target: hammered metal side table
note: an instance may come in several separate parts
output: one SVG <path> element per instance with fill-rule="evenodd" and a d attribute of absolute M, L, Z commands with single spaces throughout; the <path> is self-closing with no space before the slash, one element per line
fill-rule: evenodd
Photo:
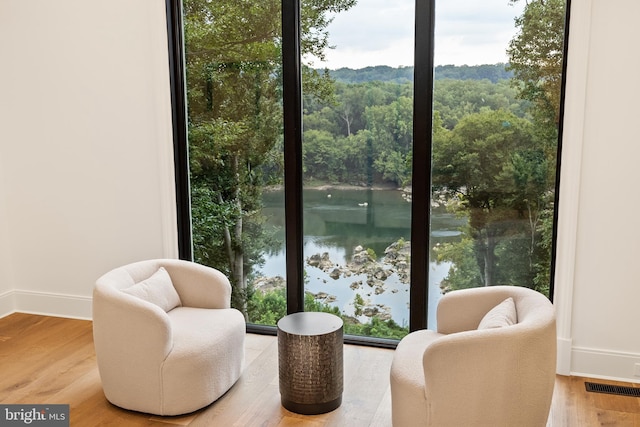
<path fill-rule="evenodd" d="M 343 320 L 334 315 L 320 312 L 301 312 L 288 315 L 279 320 L 277 324 L 279 371 L 279 384 L 282 406 L 293 412 L 308 415 L 329 412 L 341 406 L 343 387 Z"/>

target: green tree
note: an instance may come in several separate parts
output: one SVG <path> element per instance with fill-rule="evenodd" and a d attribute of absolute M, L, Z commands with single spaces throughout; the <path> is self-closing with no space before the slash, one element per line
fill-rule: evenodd
<path fill-rule="evenodd" d="M 518 229 L 519 220 L 522 216 L 520 211 L 521 195 L 516 185 L 514 171 L 516 167 L 514 162 L 518 155 L 531 149 L 533 141 L 531 123 L 503 110 L 482 112 L 465 116 L 446 138 L 434 138 L 433 173 L 433 183 L 435 188 L 446 192 L 462 201 L 458 206 L 469 218 L 469 233 L 473 240 L 474 252 L 480 272 L 481 285 L 488 286 L 498 284 L 499 276 L 498 268 L 499 264 L 496 249 L 499 243 Z"/>
<path fill-rule="evenodd" d="M 304 131 L 310 130 L 325 131 L 336 137 L 343 134 L 341 131 L 339 120 L 337 119 L 335 110 L 328 106 L 319 106 L 316 110 L 310 111 L 305 108 L 305 111 L 303 123 Z"/>
<path fill-rule="evenodd" d="M 536 274 L 534 281 L 539 289 L 548 289 L 550 281 L 551 247 L 551 237 L 553 233 L 553 204 L 555 184 L 555 166 L 557 162 L 558 134 L 559 127 L 565 26 L 566 0 L 527 0 L 522 16 L 516 19 L 517 34 L 511 41 L 507 51 L 510 63 L 509 68 L 514 74 L 513 84 L 519 91 L 520 97 L 533 103 L 531 111 L 536 131 L 535 136 L 538 146 L 543 147 L 547 172 L 546 181 L 546 192 L 543 198 L 537 199 L 542 205 L 536 224 L 542 239 L 538 240 L 536 249 L 538 262 L 535 266 Z M 523 0 L 509 0 L 514 3 Z"/>
<path fill-rule="evenodd" d="M 515 22 L 518 33 L 511 41 L 507 50 L 509 61 L 508 69 L 514 72 L 514 83 L 519 90 L 521 97 L 536 104 L 535 113 L 557 125 L 559 121 L 559 111 L 562 77 L 565 12 L 565 0 L 527 0 L 522 16 L 518 17 Z M 510 3 L 516 3 L 523 0 L 510 0 Z"/>
<path fill-rule="evenodd" d="M 332 182 L 338 182 L 342 176 L 346 152 L 339 150 L 335 138 L 328 131 L 312 130 L 304 131 L 303 158 L 304 171 L 307 179 L 317 179 Z"/>
<path fill-rule="evenodd" d="M 365 112 L 367 127 L 371 132 L 373 141 L 372 147 L 374 162 L 374 169 L 386 180 L 400 186 L 404 185 L 408 181 L 411 171 L 411 164 L 407 161 L 410 157 L 412 142 L 413 116 L 413 106 L 412 97 L 400 96 L 388 105 L 383 105 L 368 107 Z"/>
<path fill-rule="evenodd" d="M 372 138 L 369 130 L 360 130 L 357 134 L 347 138 L 339 138 L 335 141 L 339 144 L 341 150 L 345 153 L 345 158 L 343 166 L 342 183 L 362 184 L 361 183 L 371 184 L 372 180 Z"/>
<path fill-rule="evenodd" d="M 467 234 L 460 242 L 452 243 L 445 243 L 435 247 L 436 258 L 439 262 L 448 261 L 453 263 L 447 275 L 442 281 L 440 286 L 444 293 L 454 289 L 463 289 L 477 287 L 482 281 L 481 274 L 474 249 L 474 241 Z"/>
<path fill-rule="evenodd" d="M 185 58 L 187 79 L 188 121 L 192 199 L 194 254 L 197 262 L 216 267 L 227 274 L 233 284 L 233 304 L 247 316 L 247 300 L 250 293 L 246 281 L 254 266 L 262 261 L 262 251 L 270 239 L 263 226 L 264 219 L 260 213 L 262 188 L 265 183 L 264 168 L 282 163 L 281 155 L 273 150 L 282 142 L 280 92 L 281 24 L 280 1 L 270 0 L 257 2 L 246 0 L 185 0 L 183 5 L 185 21 Z M 356 0 L 306 0 L 301 11 L 301 49 L 303 54 L 311 54 L 321 58 L 327 46 L 329 14 L 347 10 Z M 328 74 L 304 68 L 305 91 L 327 98 L 333 92 Z"/>
<path fill-rule="evenodd" d="M 518 98 L 518 91 L 506 80 L 501 80 L 496 83 L 492 83 L 488 80 L 464 80 L 440 79 L 435 81 L 434 90 L 434 109 L 440 113 L 445 126 L 449 129 L 453 129 L 459 120 L 469 114 L 476 113 L 486 109 L 493 110 L 503 109 L 510 111 L 519 117 L 525 117 L 529 106 L 530 102 Z"/>

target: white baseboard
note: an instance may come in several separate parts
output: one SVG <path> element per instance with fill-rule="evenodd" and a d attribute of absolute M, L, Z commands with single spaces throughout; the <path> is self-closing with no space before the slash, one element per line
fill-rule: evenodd
<path fill-rule="evenodd" d="M 14 302 L 13 291 L 9 291 L 2 294 L 0 294 L 0 318 L 8 315 L 15 312 Z"/>
<path fill-rule="evenodd" d="M 92 317 L 92 298 L 89 297 L 30 291 L 16 290 L 0 295 L 0 317 L 5 316 L 14 312 L 19 312 L 42 315 L 90 320 Z"/>
<path fill-rule="evenodd" d="M 572 349 L 571 362 L 571 375 L 588 377 L 609 380 L 622 381 L 640 383 L 640 376 L 634 376 L 634 370 L 635 364 L 640 364 L 640 354 L 609 351 L 595 349 L 575 347 Z"/>

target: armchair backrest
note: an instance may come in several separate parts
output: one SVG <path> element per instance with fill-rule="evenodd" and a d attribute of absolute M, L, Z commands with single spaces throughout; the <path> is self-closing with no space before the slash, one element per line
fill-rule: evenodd
<path fill-rule="evenodd" d="M 152 276 L 160 267 L 164 267 L 170 275 L 172 283 L 176 290 L 183 306 L 199 308 L 230 308 L 231 286 L 227 277 L 219 271 L 193 262 L 174 259 L 152 259 L 133 263 L 113 269 L 98 279 L 96 283 L 96 290 L 108 293 L 127 288 Z"/>

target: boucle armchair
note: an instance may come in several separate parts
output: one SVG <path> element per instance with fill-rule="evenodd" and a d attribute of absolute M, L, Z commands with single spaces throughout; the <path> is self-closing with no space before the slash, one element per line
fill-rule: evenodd
<path fill-rule="evenodd" d="M 217 270 L 187 261 L 165 259 L 142 261 L 114 269 L 98 279 L 93 291 L 93 331 L 97 362 L 105 396 L 114 405 L 127 409 L 159 415 L 176 415 L 189 413 L 208 405 L 220 397 L 240 378 L 244 365 L 245 320 L 238 310 L 230 308 L 231 287 L 227 278 Z"/>
<path fill-rule="evenodd" d="M 527 288 L 508 286 L 497 286 L 453 291 L 441 297 L 437 310 L 437 330 L 419 330 L 406 335 L 397 346 L 391 368 L 392 421 L 394 427 L 436 426 L 441 427 L 482 426 L 542 426 L 546 425 L 554 389 L 556 362 L 556 331 L 554 307 L 544 295 Z"/>

